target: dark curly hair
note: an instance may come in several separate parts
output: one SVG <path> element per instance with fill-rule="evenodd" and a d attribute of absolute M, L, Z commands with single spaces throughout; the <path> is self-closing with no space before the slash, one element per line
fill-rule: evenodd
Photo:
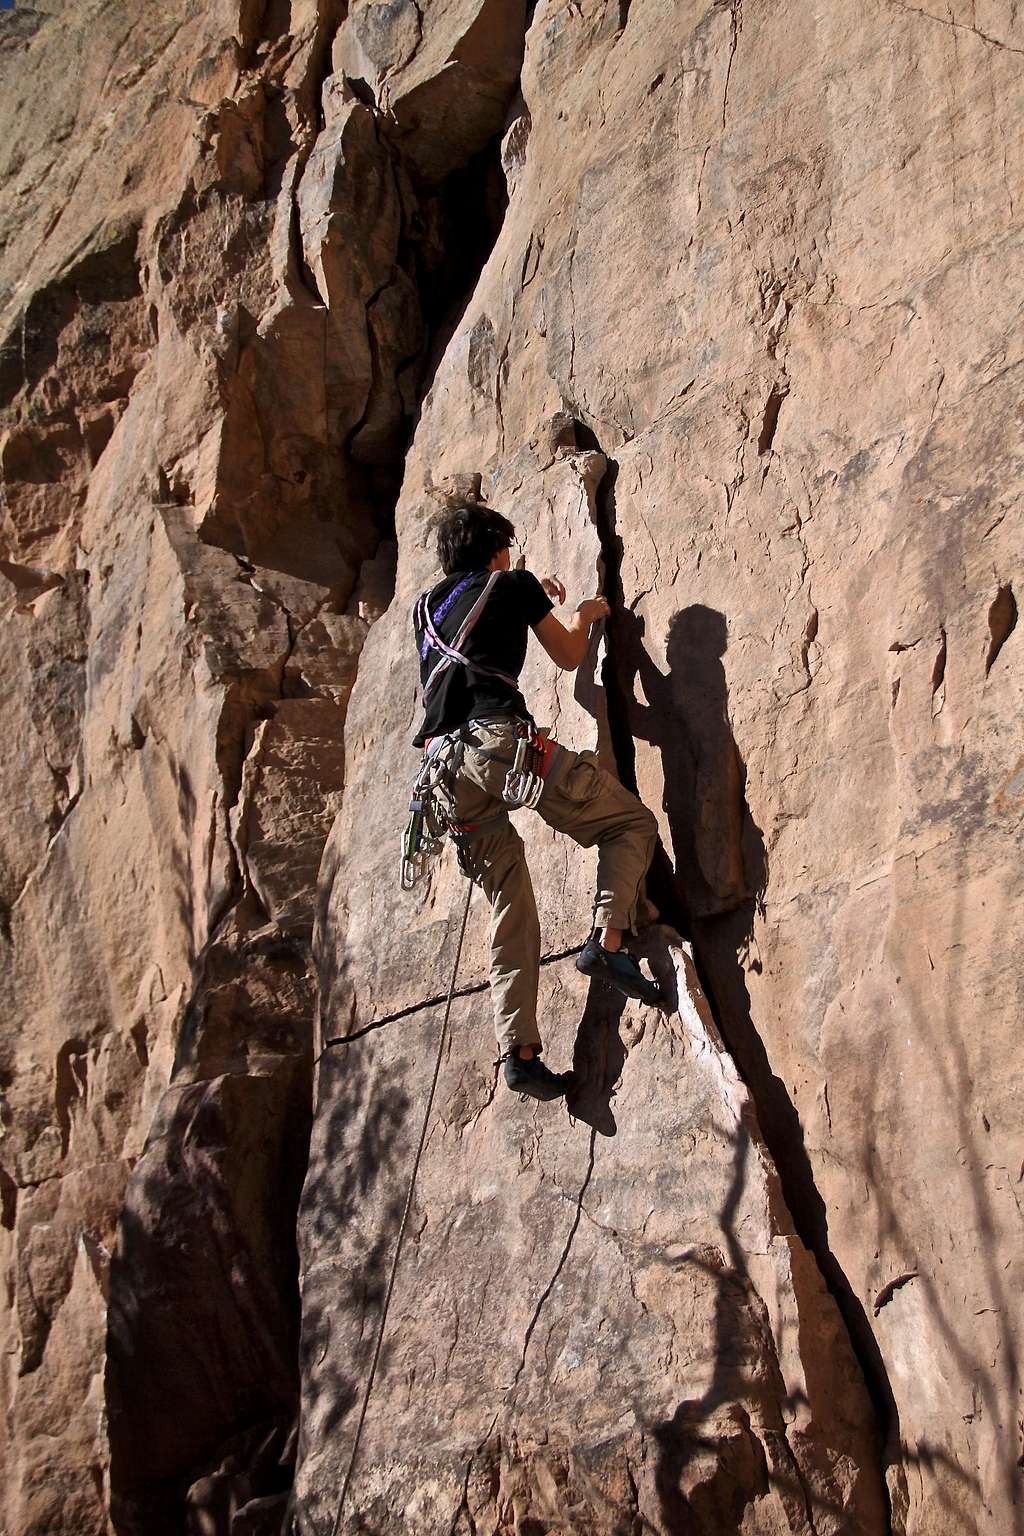
<path fill-rule="evenodd" d="M 437 528 L 437 545 L 439 561 L 446 576 L 461 571 L 485 570 L 498 552 L 512 545 L 515 535 L 514 525 L 499 513 L 483 504 L 468 501 L 453 508 Z"/>

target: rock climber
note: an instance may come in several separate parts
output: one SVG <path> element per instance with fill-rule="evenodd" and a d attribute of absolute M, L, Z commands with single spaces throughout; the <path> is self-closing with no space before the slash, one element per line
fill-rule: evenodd
<path fill-rule="evenodd" d="M 539 921 L 522 839 L 509 820 L 509 777 L 528 745 L 536 773 L 529 781 L 536 793 L 514 803 L 533 804 L 543 821 L 585 847 L 598 847 L 597 887 L 591 936 L 576 960 L 577 969 L 649 1004 L 660 1005 L 660 994 L 624 943 L 636 924 L 643 880 L 656 845 L 655 816 L 598 763 L 595 752 L 574 752 L 538 734 L 518 684 L 531 628 L 552 661 L 562 670 L 575 671 L 586 656 L 592 626 L 610 613 L 607 600 L 599 595 L 581 601 L 565 625 L 553 611 L 567 596 L 561 581 L 510 567 L 515 526 L 483 503 L 469 501 L 453 508 L 437 528 L 437 547 L 444 578 L 418 600 L 413 619 L 426 714 L 413 742 L 441 764 L 440 790 L 464 871 L 479 882 L 490 904 L 491 993 L 506 1085 L 522 1094 L 548 1101 L 572 1090 L 573 1072 L 553 1073 L 541 1059 L 542 1044 L 537 1022 L 540 949 Z"/>

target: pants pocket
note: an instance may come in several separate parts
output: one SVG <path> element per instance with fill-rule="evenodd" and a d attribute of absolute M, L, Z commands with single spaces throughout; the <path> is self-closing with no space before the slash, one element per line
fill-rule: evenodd
<path fill-rule="evenodd" d="M 567 798 L 578 804 L 584 804 L 599 792 L 602 773 L 596 754 L 590 750 L 577 754 L 576 760 L 559 779 L 557 787 Z"/>

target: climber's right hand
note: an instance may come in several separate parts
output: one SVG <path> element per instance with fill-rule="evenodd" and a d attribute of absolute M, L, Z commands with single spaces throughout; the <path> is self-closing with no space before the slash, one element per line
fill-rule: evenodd
<path fill-rule="evenodd" d="M 602 596 L 596 596 L 580 603 L 577 607 L 576 611 L 583 623 L 589 626 L 600 620 L 608 617 L 610 613 L 610 608 L 606 599 Z"/>

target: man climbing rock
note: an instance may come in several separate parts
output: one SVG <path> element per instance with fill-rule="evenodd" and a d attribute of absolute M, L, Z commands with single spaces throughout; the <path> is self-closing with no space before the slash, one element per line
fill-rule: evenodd
<path fill-rule="evenodd" d="M 599 848 L 592 934 L 576 961 L 579 971 L 612 984 L 627 995 L 657 1006 L 661 995 L 623 944 L 635 925 L 641 885 L 656 843 L 656 820 L 649 810 L 598 764 L 594 752 L 577 753 L 539 736 L 518 685 L 531 628 L 556 666 L 573 672 L 585 658 L 592 626 L 610 612 L 607 601 L 598 595 L 580 603 L 566 625 L 555 616 L 553 599 L 563 605 L 566 591 L 558 579 L 510 569 L 515 528 L 505 517 L 480 503 L 468 502 L 452 510 L 438 528 L 438 554 L 445 578 L 417 601 L 414 618 L 425 715 L 414 741 L 437 766 L 437 783 L 465 871 L 479 882 L 491 906 L 491 988 L 496 1030 L 508 1087 L 537 1099 L 555 1099 L 572 1089 L 573 1073 L 552 1073 L 541 1059 L 542 1044 L 537 1022 L 540 946 L 539 921 L 522 839 L 509 821 L 509 806 L 532 805 L 547 824 L 583 846 Z"/>

